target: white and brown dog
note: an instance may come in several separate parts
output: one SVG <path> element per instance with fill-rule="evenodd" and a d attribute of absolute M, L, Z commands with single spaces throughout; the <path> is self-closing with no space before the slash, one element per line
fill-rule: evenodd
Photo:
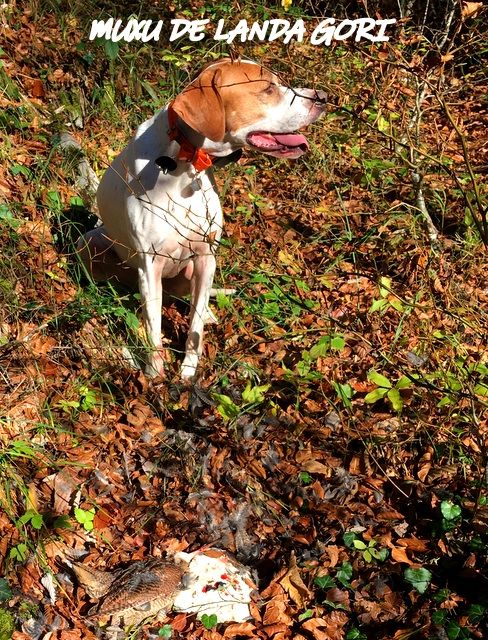
<path fill-rule="evenodd" d="M 164 358 L 161 342 L 161 310 L 163 291 L 175 295 L 191 294 L 190 326 L 180 375 L 186 380 L 194 377 L 202 348 L 203 325 L 215 320 L 208 306 L 216 264 L 215 254 L 222 231 L 223 220 L 221 206 L 212 176 L 212 165 L 225 164 L 241 148 L 248 147 L 279 158 L 297 158 L 308 149 L 307 140 L 297 130 L 315 121 L 325 110 L 326 97 L 324 92 L 301 88 L 293 89 L 280 85 L 277 76 L 252 61 L 224 59 L 206 66 L 195 80 L 168 105 L 139 127 L 135 135 L 105 173 L 98 188 L 97 201 L 103 224 L 79 240 L 79 252 L 89 271 L 96 281 L 115 277 L 126 283 L 138 282 L 147 333 L 152 349 L 146 372 L 153 375 L 163 374 Z"/>

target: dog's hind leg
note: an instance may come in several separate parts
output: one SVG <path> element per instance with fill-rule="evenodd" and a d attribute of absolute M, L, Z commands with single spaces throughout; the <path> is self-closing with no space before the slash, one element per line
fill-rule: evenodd
<path fill-rule="evenodd" d="M 104 281 L 116 279 L 121 283 L 136 289 L 138 281 L 136 270 L 130 267 L 123 262 L 113 247 L 114 243 L 107 234 L 104 227 L 100 226 L 87 233 L 78 240 L 77 247 L 78 254 L 82 261 L 89 275 L 96 281 Z"/>

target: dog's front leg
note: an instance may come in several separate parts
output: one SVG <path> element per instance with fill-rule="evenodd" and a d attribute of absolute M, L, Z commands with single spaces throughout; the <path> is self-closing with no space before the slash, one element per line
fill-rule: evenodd
<path fill-rule="evenodd" d="M 161 321 L 162 293 L 161 266 L 155 256 L 147 255 L 142 258 L 143 261 L 138 270 L 140 292 L 147 337 L 150 345 L 151 351 L 146 368 L 146 374 L 153 377 L 164 373 L 164 359 L 161 348 Z"/>
<path fill-rule="evenodd" d="M 199 255 L 194 258 L 194 270 L 192 275 L 191 288 L 191 302 L 190 323 L 189 332 L 186 344 L 186 351 L 181 370 L 181 377 L 187 380 L 194 377 L 203 346 L 203 332 L 204 324 L 209 322 L 211 316 L 213 317 L 208 307 L 209 299 L 216 267 L 216 261 L 214 256 L 210 249 L 208 254 L 203 255 Z"/>

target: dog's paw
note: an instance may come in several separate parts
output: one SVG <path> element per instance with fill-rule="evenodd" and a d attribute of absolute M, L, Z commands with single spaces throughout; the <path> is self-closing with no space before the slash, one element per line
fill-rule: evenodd
<path fill-rule="evenodd" d="M 195 377 L 198 361 L 198 355 L 194 354 L 187 354 L 181 366 L 180 373 L 180 377 L 183 381 L 190 382 Z"/>
<path fill-rule="evenodd" d="M 165 351 L 155 351 L 151 356 L 146 366 L 145 371 L 146 376 L 153 378 L 161 376 L 164 376 L 167 362 L 167 360 L 165 357 Z"/>
<path fill-rule="evenodd" d="M 206 307 L 205 311 L 203 312 L 202 317 L 204 324 L 218 324 L 219 321 L 209 307 Z"/>

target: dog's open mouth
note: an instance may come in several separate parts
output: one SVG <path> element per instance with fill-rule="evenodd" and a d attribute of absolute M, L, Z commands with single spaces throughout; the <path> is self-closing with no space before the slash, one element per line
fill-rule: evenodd
<path fill-rule="evenodd" d="M 280 158 L 297 158 L 309 149 L 309 144 L 306 138 L 302 134 L 296 133 L 279 133 L 259 132 L 252 132 L 247 135 L 247 143 L 254 148 L 269 155 Z"/>

